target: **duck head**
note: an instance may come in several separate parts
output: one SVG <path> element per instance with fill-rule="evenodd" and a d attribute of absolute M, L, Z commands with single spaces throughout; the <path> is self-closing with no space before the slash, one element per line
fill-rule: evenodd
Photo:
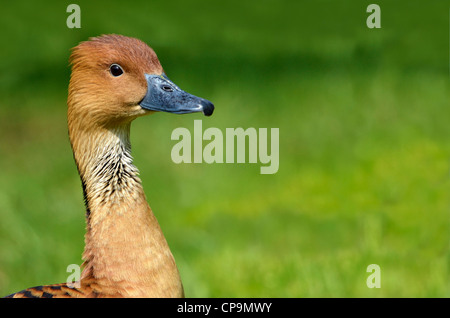
<path fill-rule="evenodd" d="M 112 123 L 129 122 L 135 118 L 158 111 L 179 114 L 202 112 L 209 117 L 213 112 L 214 106 L 210 101 L 190 94 L 182 90 L 167 77 L 154 51 L 147 45 L 138 39 L 117 35 L 102 35 L 81 43 L 73 49 L 70 59 L 72 70 L 69 88 L 68 109 L 70 117 L 106 125 Z"/>

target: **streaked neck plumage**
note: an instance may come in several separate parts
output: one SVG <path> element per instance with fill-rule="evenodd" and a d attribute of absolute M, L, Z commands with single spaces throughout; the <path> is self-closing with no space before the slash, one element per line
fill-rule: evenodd
<path fill-rule="evenodd" d="M 85 239 L 85 249 L 83 254 L 84 268 L 81 278 L 81 285 L 92 290 L 93 295 L 133 297 L 183 297 L 183 290 L 177 267 L 160 227 L 146 200 L 137 169 L 132 163 L 131 150 L 129 138 L 130 122 L 110 127 L 98 125 L 86 126 L 86 122 L 76 121 L 72 122 L 69 114 L 69 134 L 76 162 L 82 182 L 86 206 L 87 228 Z"/>

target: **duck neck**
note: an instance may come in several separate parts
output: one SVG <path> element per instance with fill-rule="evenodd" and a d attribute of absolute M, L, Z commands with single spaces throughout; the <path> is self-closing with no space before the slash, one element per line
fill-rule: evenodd
<path fill-rule="evenodd" d="M 90 286 L 94 293 L 130 297 L 182 297 L 183 293 L 180 277 L 173 257 L 159 225 L 147 202 L 137 170 L 132 161 L 129 137 L 130 123 L 112 129 L 104 128 L 89 131 L 79 130 L 74 134 L 69 131 L 75 158 L 82 182 L 86 207 L 87 230 L 85 238 L 84 267 L 80 283 Z"/>

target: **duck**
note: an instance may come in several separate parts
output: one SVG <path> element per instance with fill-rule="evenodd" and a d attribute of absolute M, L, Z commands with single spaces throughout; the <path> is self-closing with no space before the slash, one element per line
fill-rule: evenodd
<path fill-rule="evenodd" d="M 200 112 L 207 116 L 213 115 L 214 107 L 212 102 L 183 91 L 168 78 L 154 50 L 140 39 L 114 34 L 105 34 L 83 41 L 72 49 L 69 60 L 71 68 L 67 102 L 67 118 L 69 139 L 80 178 L 86 211 L 85 215 L 86 221 L 85 246 L 82 256 L 83 261 L 81 275 L 77 284 L 63 283 L 32 287 L 7 296 L 9 298 L 110 298 L 114 297 L 139 298 L 143 297 L 160 298 L 180 298 L 185 296 L 183 286 L 175 260 L 159 224 L 147 201 L 137 167 L 133 163 L 131 154 L 130 133 L 131 124 L 135 119 L 158 112 L 184 114 Z"/>

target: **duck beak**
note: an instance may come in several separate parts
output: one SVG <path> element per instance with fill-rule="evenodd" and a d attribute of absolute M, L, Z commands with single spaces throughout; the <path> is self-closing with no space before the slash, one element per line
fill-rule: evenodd
<path fill-rule="evenodd" d="M 147 92 L 144 98 L 139 104 L 142 108 L 147 110 L 168 112 L 177 114 L 181 114 L 199 112 L 203 112 L 205 116 L 211 116 L 214 110 L 214 105 L 209 101 L 199 97 L 190 94 L 182 90 L 176 85 L 163 73 L 162 75 L 151 75 L 145 74 L 147 82 Z"/>

